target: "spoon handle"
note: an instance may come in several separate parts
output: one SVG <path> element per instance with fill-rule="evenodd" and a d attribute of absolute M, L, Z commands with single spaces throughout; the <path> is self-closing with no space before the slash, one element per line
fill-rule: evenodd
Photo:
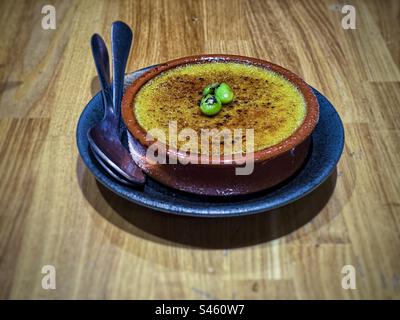
<path fill-rule="evenodd" d="M 101 36 L 97 34 L 94 34 L 91 39 L 91 47 L 92 53 L 96 68 L 102 91 L 103 101 L 106 112 L 113 111 L 112 109 L 108 110 L 111 105 L 112 108 L 112 103 L 110 91 L 110 65 L 108 51 L 105 43 Z"/>
<path fill-rule="evenodd" d="M 112 24 L 111 33 L 112 54 L 113 70 L 113 80 L 112 84 L 113 92 L 113 102 L 115 113 L 117 117 L 119 123 L 120 123 L 121 111 L 121 103 L 123 92 L 124 78 L 126 65 L 130 50 L 132 41 L 132 32 L 129 26 L 124 23 L 120 21 L 117 21 Z"/>

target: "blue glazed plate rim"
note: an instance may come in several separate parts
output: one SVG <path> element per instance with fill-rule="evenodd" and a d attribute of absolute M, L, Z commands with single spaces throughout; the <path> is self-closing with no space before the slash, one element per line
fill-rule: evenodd
<path fill-rule="evenodd" d="M 90 154 L 86 135 L 87 129 L 96 123 L 90 117 L 93 112 L 94 105 L 102 104 L 99 92 L 91 99 L 82 112 L 78 121 L 76 135 L 78 150 L 81 157 L 86 166 L 100 183 L 113 192 L 126 199 L 139 205 L 155 210 L 174 214 L 201 217 L 222 217 L 246 215 L 269 211 L 286 205 L 305 196 L 314 190 L 326 180 L 335 169 L 343 150 L 344 144 L 344 130 L 342 122 L 337 112 L 330 102 L 320 93 L 312 87 L 320 105 L 320 120 L 312 136 L 313 144 L 309 161 L 317 155 L 312 154 L 318 151 L 315 147 L 319 144 L 317 132 L 319 130 L 335 140 L 328 140 L 329 144 L 325 149 L 325 154 L 318 155 L 322 159 L 328 156 L 326 164 L 317 166 L 319 172 L 311 172 L 311 180 L 307 181 L 300 181 L 292 186 L 294 180 L 299 180 L 306 170 L 313 171 L 315 167 L 307 163 L 295 177 L 287 181 L 276 190 L 262 194 L 258 193 L 246 196 L 243 200 L 238 200 L 234 197 L 228 198 L 233 200 L 229 203 L 225 197 L 219 201 L 215 198 L 207 204 L 207 200 L 195 202 L 200 199 L 207 199 L 207 197 L 186 194 L 158 184 L 170 194 L 166 196 L 151 188 L 137 189 L 122 185 L 106 174 L 101 167 Z M 131 73 L 126 76 L 125 82 L 130 83 L 141 74 L 156 66 L 150 66 Z M 333 129 L 328 130 L 321 126 L 321 122 L 328 116 L 331 118 L 328 123 Z M 159 184 L 153 181 L 152 183 Z"/>

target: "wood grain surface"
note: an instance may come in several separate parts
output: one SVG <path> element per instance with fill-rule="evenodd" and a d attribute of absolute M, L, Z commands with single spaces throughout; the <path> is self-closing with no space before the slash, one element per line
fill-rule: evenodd
<path fill-rule="evenodd" d="M 399 1 L 345 1 L 356 8 L 356 30 L 344 30 L 341 25 L 341 3 L 334 0 L 316 1 L 262 0 L 158 1 L 35 1 L 5 0 L 0 2 L 0 225 L 0 298 L 62 298 L 151 299 L 155 298 L 222 299 L 400 298 L 400 72 Z M 99 88 L 89 46 L 90 36 L 96 32 L 106 37 L 108 46 L 111 22 L 122 19 L 133 28 L 135 40 L 127 71 L 187 55 L 205 53 L 226 53 L 246 55 L 269 60 L 292 70 L 326 95 L 336 107 L 345 125 L 346 146 L 337 170 L 321 187 L 300 201 L 266 214 L 230 219 L 196 219 L 158 213 L 127 202 L 99 185 L 80 159 L 75 142 L 76 124 L 82 109 Z M 56 7 L 57 30 L 43 30 L 41 9 L 47 3 Z M 56 290 L 44 290 L 41 285 L 43 265 L 56 266 Z M 343 265 L 354 265 L 356 272 L 356 290 L 344 290 L 341 285 Z"/>

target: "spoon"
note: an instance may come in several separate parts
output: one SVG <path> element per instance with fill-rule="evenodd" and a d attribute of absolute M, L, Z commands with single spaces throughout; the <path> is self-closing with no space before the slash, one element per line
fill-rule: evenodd
<path fill-rule="evenodd" d="M 123 88 L 124 73 L 132 39 L 132 33 L 129 27 L 122 22 L 117 21 L 112 24 L 112 31 L 111 35 L 113 58 L 113 69 L 114 73 L 113 84 L 113 100 L 111 100 L 110 89 L 109 57 L 106 46 L 102 38 L 97 34 L 93 35 L 91 41 L 92 52 L 101 86 L 105 113 L 104 117 L 100 123 L 89 129 L 87 136 L 92 150 L 102 166 L 115 178 L 114 174 L 107 170 L 108 166 L 125 179 L 130 183 L 136 185 L 142 185 L 145 181 L 145 175 L 133 160 L 129 152 L 122 144 L 120 138 L 120 110 Z"/>

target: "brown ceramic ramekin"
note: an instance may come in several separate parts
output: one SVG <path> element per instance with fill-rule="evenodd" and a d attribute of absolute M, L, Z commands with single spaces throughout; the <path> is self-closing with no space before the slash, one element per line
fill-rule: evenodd
<path fill-rule="evenodd" d="M 246 194 L 262 190 L 273 186 L 288 178 L 298 170 L 306 158 L 310 142 L 310 137 L 318 121 L 319 115 L 319 108 L 317 100 L 309 86 L 298 76 L 284 68 L 263 60 L 241 56 L 217 54 L 219 55 L 203 55 L 186 57 L 170 61 L 157 66 L 142 75 L 131 84 L 124 93 L 122 104 L 122 118 L 129 132 L 136 141 L 132 144 L 134 159 L 146 174 L 158 181 L 173 188 L 192 193 L 217 196 Z M 181 153 L 166 145 L 166 158 L 175 157 L 179 159 L 189 160 L 189 164 L 151 164 L 144 156 L 145 150 L 153 143 L 146 140 L 146 131 L 140 126 L 135 117 L 133 102 L 136 94 L 146 82 L 163 72 L 186 64 L 215 62 L 216 61 L 225 61 L 249 64 L 265 68 L 281 75 L 292 83 L 303 94 L 306 104 L 306 114 L 303 123 L 290 137 L 278 144 L 264 149 L 243 155 L 242 161 L 254 158 L 254 171 L 249 175 L 235 175 L 235 168 L 244 166 L 233 159 L 222 156 L 218 164 L 204 164 L 204 155 Z"/>

